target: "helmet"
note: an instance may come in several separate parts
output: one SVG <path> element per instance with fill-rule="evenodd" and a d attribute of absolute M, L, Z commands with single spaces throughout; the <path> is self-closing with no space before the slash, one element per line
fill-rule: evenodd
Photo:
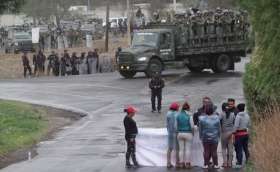
<path fill-rule="evenodd" d="M 196 15 L 191 15 L 191 18 L 194 19 L 196 18 Z"/>
<path fill-rule="evenodd" d="M 39 53 L 43 53 L 43 51 L 41 50 L 39 50 Z"/>
<path fill-rule="evenodd" d="M 230 13 L 234 13 L 235 12 L 231 9 L 227 11 Z"/>
<path fill-rule="evenodd" d="M 219 18 L 219 14 L 217 12 L 216 14 L 215 12 L 214 17 L 218 16 Z"/>
<path fill-rule="evenodd" d="M 216 11 L 221 11 L 221 9 L 222 8 L 218 7 L 217 6 Z"/>
<path fill-rule="evenodd" d="M 213 15 L 214 14 L 214 10 L 209 10 L 208 13 L 209 15 Z"/>
<path fill-rule="evenodd" d="M 245 11 L 244 9 L 243 14 L 247 14 L 248 13 L 246 9 Z"/>
<path fill-rule="evenodd" d="M 237 12 L 236 15 L 239 16 L 242 14 L 239 12 Z"/>
<path fill-rule="evenodd" d="M 185 14 L 186 13 L 182 12 L 181 11 L 180 16 L 184 16 Z"/>
<path fill-rule="evenodd" d="M 85 52 L 82 52 L 81 55 L 85 55 Z"/>
<path fill-rule="evenodd" d="M 153 15 L 154 16 L 158 16 L 159 15 L 158 12 L 154 12 Z"/>
<path fill-rule="evenodd" d="M 118 47 L 118 51 L 122 51 L 122 47 Z"/>
<path fill-rule="evenodd" d="M 208 12 L 209 11 L 205 10 L 203 12 L 204 16 L 206 14 L 208 14 Z"/>
<path fill-rule="evenodd" d="M 224 10 L 223 12 L 224 16 L 227 12 L 228 15 L 228 10 Z"/>
<path fill-rule="evenodd" d="M 98 48 L 95 48 L 94 51 L 98 51 Z"/>
<path fill-rule="evenodd" d="M 73 52 L 72 55 L 77 54 L 77 52 Z"/>
<path fill-rule="evenodd" d="M 201 14 L 201 11 L 197 11 L 197 14 Z"/>
<path fill-rule="evenodd" d="M 177 15 L 181 15 L 180 14 L 179 12 L 175 12 L 175 16 Z"/>

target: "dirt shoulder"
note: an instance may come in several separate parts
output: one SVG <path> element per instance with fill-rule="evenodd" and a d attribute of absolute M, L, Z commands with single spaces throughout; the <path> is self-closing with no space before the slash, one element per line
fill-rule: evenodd
<path fill-rule="evenodd" d="M 37 143 L 43 141 L 51 140 L 53 138 L 53 134 L 61 130 L 62 127 L 70 124 L 82 118 L 84 115 L 64 110 L 56 109 L 49 107 L 44 106 L 32 105 L 28 104 L 31 108 L 38 109 L 42 111 L 46 114 L 47 114 L 46 120 L 47 124 L 50 128 L 49 132 L 41 139 L 39 140 L 34 140 L 34 143 L 30 146 L 22 148 L 12 152 L 7 156 L 3 157 L 0 158 L 0 169 L 4 168 L 12 164 L 17 163 L 23 161 L 27 161 L 28 159 L 28 152 L 30 151 L 32 155 L 32 157 L 34 157 L 38 154 L 36 150 L 37 150 Z"/>

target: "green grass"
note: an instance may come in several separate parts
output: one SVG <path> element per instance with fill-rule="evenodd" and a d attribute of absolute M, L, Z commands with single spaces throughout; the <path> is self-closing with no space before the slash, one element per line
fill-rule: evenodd
<path fill-rule="evenodd" d="M 10 101 L 0 101 L 0 156 L 4 156 L 10 152 L 23 147 L 32 145 L 36 141 L 41 138 L 47 133 L 49 128 L 46 123 L 46 114 L 42 111 L 38 109 L 35 109 L 23 103 L 14 102 Z"/>

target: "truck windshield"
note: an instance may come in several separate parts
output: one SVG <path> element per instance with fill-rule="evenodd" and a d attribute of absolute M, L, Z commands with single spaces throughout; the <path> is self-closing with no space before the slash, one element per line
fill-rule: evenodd
<path fill-rule="evenodd" d="M 18 34 L 20 35 L 15 35 L 13 36 L 15 40 L 16 39 L 31 39 L 31 36 L 27 34 L 21 34 L 23 35 Z"/>
<path fill-rule="evenodd" d="M 84 24 L 86 25 L 82 25 L 81 28 L 82 29 L 94 29 L 95 27 L 95 25 L 93 24 Z"/>
<path fill-rule="evenodd" d="M 157 46 L 158 37 L 158 33 L 136 33 L 133 39 L 132 46 L 150 46 L 154 47 Z"/>

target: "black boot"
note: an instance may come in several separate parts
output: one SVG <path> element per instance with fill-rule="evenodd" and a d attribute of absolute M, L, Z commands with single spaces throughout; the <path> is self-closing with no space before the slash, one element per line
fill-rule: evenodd
<path fill-rule="evenodd" d="M 132 166 L 128 160 L 126 163 L 126 168 L 130 168 L 134 166 L 133 165 Z"/>

